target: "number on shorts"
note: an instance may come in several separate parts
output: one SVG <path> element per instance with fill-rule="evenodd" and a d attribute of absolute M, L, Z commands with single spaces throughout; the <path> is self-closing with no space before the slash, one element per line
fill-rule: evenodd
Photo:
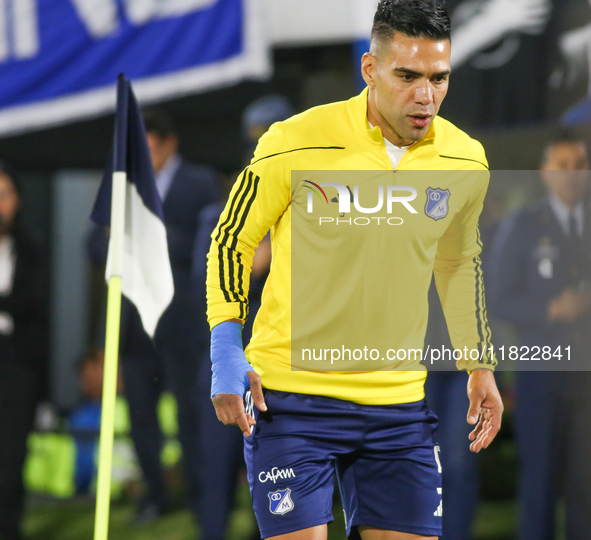
<path fill-rule="evenodd" d="M 439 453 L 440 453 L 440 449 L 439 445 L 435 445 L 437 446 L 434 446 L 434 454 L 438 469 L 438 473 L 440 473 L 442 472 L 442 468 Z"/>

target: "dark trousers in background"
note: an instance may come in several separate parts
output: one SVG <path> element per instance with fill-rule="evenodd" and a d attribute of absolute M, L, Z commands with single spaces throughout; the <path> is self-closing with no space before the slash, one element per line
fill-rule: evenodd
<path fill-rule="evenodd" d="M 201 531 L 201 538 L 209 540 L 224 540 L 228 537 L 225 534 L 234 505 L 240 470 L 245 469 L 244 454 L 244 439 L 240 430 L 235 426 L 226 426 L 218 420 L 210 397 L 212 373 L 209 347 L 203 351 L 200 364 L 197 391 L 200 415 L 200 434 L 202 469 L 202 489 L 199 501 L 199 523 Z M 260 307 L 260 296 L 264 280 L 251 280 L 250 299 L 250 315 L 244 326 L 242 334 L 244 346 L 250 341 L 254 319 Z M 260 538 L 258 528 L 253 533 L 252 540 Z M 252 511 L 253 524 L 255 522 L 254 511 Z"/>
<path fill-rule="evenodd" d="M 163 509 L 168 503 L 168 497 L 161 460 L 163 437 L 157 414 L 157 408 L 160 396 L 165 389 L 173 393 L 177 401 L 179 440 L 182 448 L 188 507 L 196 515 L 200 488 L 200 464 L 198 434 L 199 415 L 196 393 L 198 370 L 198 358 L 196 350 L 188 344 L 189 340 L 179 343 L 174 347 L 170 346 L 160 352 L 156 350 L 147 336 L 143 333 L 143 337 L 136 336 L 132 350 L 122 360 L 122 367 L 125 392 L 129 406 L 131 425 L 131 435 L 148 490 L 143 504 L 155 504 Z"/>
<path fill-rule="evenodd" d="M 13 360 L 1 359 L 0 364 L 0 540 L 17 540 L 21 538 L 20 527 L 24 504 L 23 469 L 27 448 L 27 437 L 33 426 L 37 402 L 39 398 L 41 377 L 36 370 L 20 366 Z"/>
<path fill-rule="evenodd" d="M 428 406 L 439 418 L 438 428 L 435 435 L 441 450 L 443 501 L 443 534 L 440 540 L 470 540 L 473 520 L 478 499 L 479 484 L 478 477 L 478 456 L 470 451 L 468 435 L 474 429 L 466 421 L 469 404 L 467 393 L 468 374 L 464 372 L 430 372 L 427 377 L 425 389 Z"/>
<path fill-rule="evenodd" d="M 237 427 L 224 425 L 218 420 L 210 398 L 211 388 L 211 362 L 208 351 L 204 356 L 201 366 L 201 373 L 199 378 L 198 395 L 201 416 L 200 431 L 202 474 L 202 491 L 199 500 L 199 522 L 201 530 L 201 538 L 209 540 L 222 540 L 226 539 L 225 532 L 233 506 L 240 468 L 244 468 L 243 447 L 243 435 Z"/>
<path fill-rule="evenodd" d="M 516 390 L 515 425 L 520 461 L 519 540 L 553 540 L 555 536 L 555 515 L 558 496 L 564 493 L 566 510 L 567 540 L 578 540 L 589 539 L 591 524 L 591 372 L 518 372 L 516 376 Z"/>

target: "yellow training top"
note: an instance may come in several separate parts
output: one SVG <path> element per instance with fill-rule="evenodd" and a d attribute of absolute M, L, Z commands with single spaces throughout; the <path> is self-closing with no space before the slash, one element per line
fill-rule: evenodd
<path fill-rule="evenodd" d="M 271 229 L 272 265 L 262 296 L 262 305 L 255 320 L 252 339 L 246 350 L 247 359 L 262 378 L 263 387 L 274 390 L 326 396 L 371 405 L 406 403 L 423 399 L 426 371 L 291 371 L 292 312 L 291 291 L 292 211 L 305 216 L 306 191 L 300 182 L 292 182 L 292 171 L 392 171 L 380 127 L 370 129 L 367 119 L 367 89 L 351 100 L 313 108 L 288 120 L 274 124 L 260 140 L 253 159 L 235 184 L 212 237 L 207 276 L 208 316 L 211 327 L 230 319 L 245 320 L 248 315 L 248 294 L 250 270 L 255 249 L 266 233 Z M 478 221 L 488 184 L 487 163 L 482 145 L 442 118 L 436 117 L 427 135 L 408 149 L 397 168 L 393 183 L 414 188 L 417 196 L 410 203 L 412 214 L 399 204 L 405 223 L 393 237 L 395 258 L 388 262 L 388 271 L 397 286 L 391 288 L 388 304 L 397 308 L 378 315 L 386 321 L 393 348 L 423 348 L 428 312 L 427 294 L 433 271 L 454 348 L 476 350 L 482 354 L 478 360 L 461 359 L 457 364 L 459 369 L 494 368 L 496 361 L 489 353 L 490 337 L 486 316 L 481 266 Z M 434 178 L 404 171 L 459 171 Z M 446 200 L 438 207 L 428 200 L 433 191 Z M 323 189 L 330 198 L 338 193 L 332 186 Z M 461 171 L 483 171 L 478 174 Z"/>

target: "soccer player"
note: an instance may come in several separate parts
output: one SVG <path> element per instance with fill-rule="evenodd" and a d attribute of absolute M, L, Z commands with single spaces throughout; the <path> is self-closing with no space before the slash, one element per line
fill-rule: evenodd
<path fill-rule="evenodd" d="M 470 400 L 468 423 L 475 424 L 470 447 L 476 453 L 490 444 L 500 428 L 503 407 L 494 379 L 479 254 L 478 220 L 488 183 L 486 159 L 481 145 L 436 114 L 447 92 L 450 69 L 450 20 L 439 0 L 381 0 L 375 13 L 370 52 L 363 55 L 361 69 L 368 88 L 348 101 L 317 107 L 272 126 L 259 142 L 253 158 L 236 183 L 213 235 L 208 261 L 208 316 L 212 332 L 212 397 L 218 418 L 225 424 L 238 425 L 245 437 L 245 455 L 253 504 L 263 539 L 326 540 L 331 511 L 334 477 L 338 478 L 348 535 L 359 533 L 364 540 L 434 539 L 441 534 L 441 467 L 434 432 L 437 420 L 424 401 L 425 371 L 318 371 L 292 370 L 292 221 L 306 211 L 302 202 L 303 185 L 292 182 L 292 171 L 391 171 L 474 171 L 440 177 L 413 175 L 416 197 L 409 203 L 411 216 L 398 230 L 405 233 L 388 235 L 393 244 L 379 256 L 388 257 L 388 276 L 383 293 L 393 309 L 381 311 L 381 331 L 395 343 L 422 347 L 427 321 L 427 294 L 433 270 L 454 347 L 479 352 L 479 360 L 460 359 L 457 367 L 470 370 L 466 385 Z M 248 315 L 248 282 L 254 249 L 270 228 L 272 237 L 273 262 L 246 355 L 241 346 L 241 327 Z M 339 287 L 339 305 L 354 300 L 355 292 Z M 363 282 L 365 265 L 350 265 L 358 284 Z M 334 309 L 333 321 L 337 327 L 345 320 L 346 311 Z M 321 270 L 309 280 L 324 276 Z"/>

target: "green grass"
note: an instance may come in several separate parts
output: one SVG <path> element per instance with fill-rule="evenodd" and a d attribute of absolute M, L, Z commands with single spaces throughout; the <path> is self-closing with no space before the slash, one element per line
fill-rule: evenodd
<path fill-rule="evenodd" d="M 29 503 L 24 522 L 24 531 L 28 540 L 89 540 L 93 539 L 94 515 L 94 502 L 89 499 L 74 499 L 63 501 L 32 499 Z M 128 502 L 114 503 L 111 508 L 109 540 L 208 540 L 201 538 L 190 513 L 184 510 L 169 513 L 152 524 L 141 526 L 130 526 L 135 504 Z M 516 520 L 515 505 L 513 501 L 494 501 L 480 504 L 477 513 L 474 540 L 509 540 L 514 538 Z M 250 540 L 256 527 L 250 504 L 250 498 L 247 487 L 242 483 L 238 491 L 236 508 L 232 514 L 229 526 L 228 540 Z M 336 505 L 334 511 L 335 521 L 329 527 L 329 540 L 345 540 L 342 509 Z"/>
<path fill-rule="evenodd" d="M 474 532 L 474 540 L 513 540 L 516 535 L 517 517 L 515 501 L 496 501 L 492 502 L 480 503 L 478 507 L 473 530 Z"/>
<path fill-rule="evenodd" d="M 35 502 L 27 513 L 24 525 L 24 532 L 28 540 L 91 540 L 93 536 L 94 514 L 93 502 L 88 500 L 72 500 L 59 503 Z M 149 525 L 133 527 L 127 524 L 133 515 L 133 505 L 113 505 L 111 509 L 109 540 L 195 540 L 195 529 L 189 512 L 181 511 L 169 514 Z"/>

